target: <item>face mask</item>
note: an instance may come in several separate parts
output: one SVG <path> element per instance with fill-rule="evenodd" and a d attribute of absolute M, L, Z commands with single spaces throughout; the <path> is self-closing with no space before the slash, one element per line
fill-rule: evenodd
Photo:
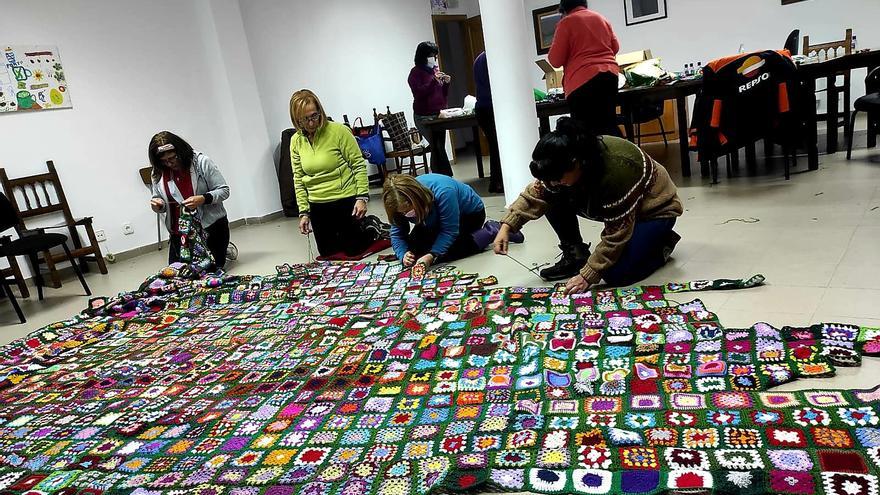
<path fill-rule="evenodd" d="M 430 68 L 434 68 L 438 66 L 437 60 L 436 57 L 431 57 L 427 58 L 427 66 Z"/>
<path fill-rule="evenodd" d="M 547 182 L 543 182 L 544 187 L 550 192 L 558 194 L 559 193 L 563 193 L 567 191 L 570 191 L 572 186 L 565 184 L 558 184 L 554 185 Z"/>
<path fill-rule="evenodd" d="M 414 209 L 412 209 L 403 214 L 405 215 L 404 216 L 410 219 L 414 219 L 418 216 L 417 215 Z"/>

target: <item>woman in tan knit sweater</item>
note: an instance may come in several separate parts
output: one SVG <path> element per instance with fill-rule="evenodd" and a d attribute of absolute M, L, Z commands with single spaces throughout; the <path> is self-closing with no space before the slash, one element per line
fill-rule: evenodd
<path fill-rule="evenodd" d="M 530 171 L 537 180 L 525 189 L 510 207 L 495 241 L 495 253 L 506 254 L 510 232 L 517 232 L 527 222 L 546 215 L 560 242 L 562 257 L 558 263 L 541 271 L 542 279 L 558 280 L 570 277 L 566 285 L 566 293 L 582 292 L 603 280 L 611 286 L 626 286 L 642 280 L 665 264 L 680 237 L 672 229 L 683 208 L 675 187 L 665 168 L 632 143 L 613 136 L 590 136 L 577 122 L 563 117 L 558 123 L 556 130 L 541 138 L 533 153 Z M 577 220 L 579 216 L 605 223 L 600 242 L 592 253 L 582 239 Z"/>

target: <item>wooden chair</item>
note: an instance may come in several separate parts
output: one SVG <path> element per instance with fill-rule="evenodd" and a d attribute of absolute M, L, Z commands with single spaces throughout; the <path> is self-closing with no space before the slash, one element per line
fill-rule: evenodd
<path fill-rule="evenodd" d="M 390 106 L 386 106 L 386 114 L 378 114 L 374 107 L 373 111 L 375 121 L 381 121 L 383 130 L 388 133 L 388 137 L 383 136 L 383 141 L 392 143 L 392 151 L 386 153 L 386 158 L 394 158 L 397 172 L 403 171 L 403 160 L 409 159 L 409 173 L 414 176 L 418 174 L 417 169 L 419 165 L 423 166 L 426 174 L 430 171 L 427 155 L 431 151 L 429 147 L 419 146 L 423 138 L 416 128 L 409 128 L 404 112 L 391 113 Z M 416 157 L 421 157 L 421 163 L 417 163 Z"/>
<path fill-rule="evenodd" d="M 827 92 L 827 112 L 816 116 L 820 119 L 828 119 L 831 112 L 837 113 L 837 105 L 842 95 L 843 103 L 843 118 L 833 122 L 827 122 L 830 128 L 826 131 L 835 138 L 832 142 L 836 143 L 837 129 L 842 126 L 846 135 L 850 118 L 851 94 L 851 70 L 845 70 L 832 75 L 827 78 L 826 89 L 818 90 L 816 93 Z M 802 54 L 809 57 L 815 54 L 816 58 L 823 54 L 825 59 L 852 54 L 852 29 L 847 29 L 844 40 L 828 42 L 814 45 L 810 43 L 810 36 L 804 36 Z M 837 81 L 840 75 L 843 79 L 842 84 L 838 86 Z M 837 149 L 829 149 L 828 152 L 835 152 Z"/>
<path fill-rule="evenodd" d="M 4 168 L 0 168 L 0 182 L 18 217 L 19 222 L 15 229 L 20 233 L 31 230 L 25 224 L 26 220 L 41 216 L 61 212 L 64 218 L 63 223 L 42 229 L 66 228 L 73 245 L 71 252 L 73 258 L 79 260 L 80 266 L 84 272 L 88 271 L 87 261 L 95 262 L 101 274 L 107 274 L 107 268 L 92 226 L 92 216 L 77 219 L 73 217 L 53 161 L 47 161 L 48 173 L 12 179 L 8 177 Z M 46 264 L 52 282 L 51 286 L 57 288 L 61 286 L 61 280 L 55 265 L 60 262 L 67 261 L 68 257 L 64 252 L 53 253 L 47 250 L 42 253 L 42 257 L 32 258 L 33 269 L 35 276 L 40 272 L 40 265 Z M 89 243 L 84 245 L 79 234 L 78 227 L 84 227 Z M 20 197 L 24 205 L 19 202 Z"/>
<path fill-rule="evenodd" d="M 18 288 L 22 298 L 27 298 L 30 296 L 29 290 L 23 276 L 15 256 L 7 256 L 7 260 L 9 264 L 9 267 L 0 269 L 0 279 L 5 280 L 9 279 L 11 277 Z"/>
<path fill-rule="evenodd" d="M 152 195 L 153 188 L 152 185 L 152 167 L 148 166 L 143 168 L 139 169 L 139 174 L 144 184 L 148 189 Z M 158 250 L 162 251 L 162 236 L 161 213 L 157 213 L 157 239 Z"/>
<path fill-rule="evenodd" d="M 0 256 L 14 257 L 19 256 L 27 256 L 35 266 L 40 252 L 46 253 L 51 248 L 59 247 L 63 249 L 65 259 L 69 261 L 87 295 L 92 294 L 71 252 L 66 244 L 68 236 L 58 233 L 46 233 L 44 227 L 33 230 L 25 230 L 21 228 L 21 220 L 17 213 L 16 209 L 6 196 L 0 193 L 0 234 L 14 226 L 18 234 L 18 239 L 11 240 L 9 236 L 0 236 Z M 4 291 L 18 316 L 21 323 L 25 323 L 26 319 L 10 287 L 14 281 L 3 277 L 0 281 L 0 289 Z M 34 277 L 39 299 L 43 301 L 43 279 L 39 271 L 34 271 Z"/>

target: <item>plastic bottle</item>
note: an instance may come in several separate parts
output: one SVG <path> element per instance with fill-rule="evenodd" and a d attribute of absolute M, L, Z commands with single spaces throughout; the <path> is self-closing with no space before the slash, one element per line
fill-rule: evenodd
<path fill-rule="evenodd" d="M 701 62 L 697 62 L 697 65 L 695 75 L 702 75 L 702 67 Z"/>
<path fill-rule="evenodd" d="M 681 72 L 682 77 L 686 77 L 689 75 L 688 72 L 689 68 L 687 63 L 685 63 L 683 69 L 682 74 Z"/>
<path fill-rule="evenodd" d="M 851 51 L 852 53 L 856 53 L 857 51 L 857 36 L 855 35 L 852 36 Z"/>

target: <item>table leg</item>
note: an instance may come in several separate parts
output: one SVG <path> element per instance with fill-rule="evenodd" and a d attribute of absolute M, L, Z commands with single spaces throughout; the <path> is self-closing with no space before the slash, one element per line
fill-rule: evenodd
<path fill-rule="evenodd" d="M 684 177 L 691 177 L 690 160 L 690 155 L 688 145 L 688 133 L 687 110 L 686 106 L 687 102 L 687 95 L 679 95 L 676 99 L 678 127 L 679 133 L 680 161 L 681 170 Z"/>
<path fill-rule="evenodd" d="M 635 142 L 635 136 L 633 118 L 632 119 L 633 112 L 631 111 L 631 107 L 627 104 L 621 104 L 621 112 L 624 118 L 624 126 L 625 138 L 631 142 Z"/>
<path fill-rule="evenodd" d="M 750 173 L 754 172 L 756 168 L 756 164 L 757 160 L 756 155 L 756 143 L 754 141 L 745 146 L 745 154 L 747 167 Z"/>
<path fill-rule="evenodd" d="M 805 95 L 805 102 L 807 103 L 806 114 L 806 143 L 808 155 L 808 166 L 809 170 L 818 170 L 818 135 L 817 130 L 818 122 L 816 106 L 816 83 L 815 79 L 809 78 L 803 81 Z"/>
<path fill-rule="evenodd" d="M 836 75 L 827 77 L 826 87 L 827 101 L 826 118 L 827 146 L 826 153 L 831 154 L 837 152 L 838 136 L 838 110 L 839 96 L 835 87 L 836 79 Z"/>
<path fill-rule="evenodd" d="M 877 135 L 875 131 L 880 125 L 875 115 L 869 112 L 868 115 L 867 127 L 868 131 L 867 138 L 867 148 L 873 148 L 877 146 Z M 868 73 L 869 73 L 878 67 L 872 66 L 867 67 Z"/>
<path fill-rule="evenodd" d="M 478 126 L 473 126 L 472 130 L 474 138 L 473 143 L 474 151 L 476 155 L 478 175 L 480 179 L 485 177 L 483 164 L 482 153 L 480 141 L 480 131 Z"/>
<path fill-rule="evenodd" d="M 438 143 L 440 135 L 445 135 L 446 131 L 437 129 L 432 129 L 431 138 L 429 142 L 431 157 L 428 163 L 429 163 L 428 170 L 432 173 L 439 173 L 434 170 L 432 166 L 436 161 L 434 155 L 440 147 Z M 413 165 L 413 171 L 415 168 L 414 163 Z M 450 166 L 451 169 L 451 163 Z"/>

